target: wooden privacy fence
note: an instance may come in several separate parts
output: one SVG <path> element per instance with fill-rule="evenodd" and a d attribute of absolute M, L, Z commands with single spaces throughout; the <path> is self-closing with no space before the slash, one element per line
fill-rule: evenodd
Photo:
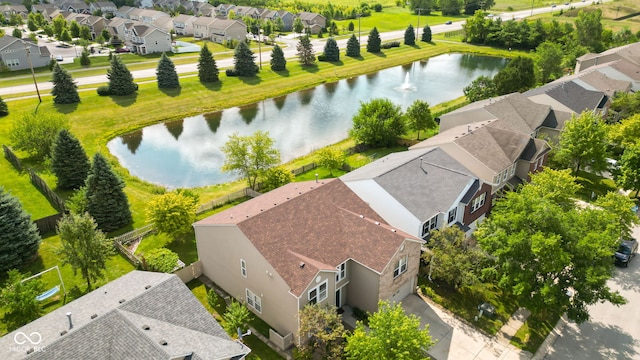
<path fill-rule="evenodd" d="M 46 233 L 56 231 L 57 223 L 63 216 L 63 213 L 56 213 L 58 214 L 51 215 L 47 217 L 38 219 L 33 221 L 35 225 L 36 225 L 38 229 L 40 234 L 42 235 Z"/>
<path fill-rule="evenodd" d="M 10 148 L 3 144 L 4 155 L 7 160 L 19 171 L 22 171 L 22 168 L 21 163 L 18 157 L 12 152 Z"/>
<path fill-rule="evenodd" d="M 199 205 L 199 206 L 196 212 L 198 214 L 214 209 L 228 203 L 244 197 L 256 197 L 262 194 L 249 188 L 244 188 L 244 189 L 234 192 L 220 198 L 215 199 L 206 203 Z"/>
<path fill-rule="evenodd" d="M 29 176 L 32 184 L 38 188 L 58 211 L 62 213 L 66 213 L 64 202 L 56 193 L 51 190 L 44 180 L 41 179 L 33 170 L 29 169 Z"/>
<path fill-rule="evenodd" d="M 113 241 L 123 245 L 129 245 L 132 241 L 143 237 L 155 230 L 153 224 L 149 224 L 134 230 L 130 232 L 117 236 L 111 239 Z"/>
<path fill-rule="evenodd" d="M 298 175 L 311 170 L 315 169 L 317 166 L 315 162 L 314 163 L 308 164 L 296 169 L 292 170 L 293 175 L 297 176 Z"/>

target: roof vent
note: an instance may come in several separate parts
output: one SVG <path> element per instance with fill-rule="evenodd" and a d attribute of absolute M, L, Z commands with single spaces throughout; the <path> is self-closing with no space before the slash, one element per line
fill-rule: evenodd
<path fill-rule="evenodd" d="M 299 266 L 301 269 L 304 268 L 305 264 L 304 262 L 300 262 Z"/>
<path fill-rule="evenodd" d="M 380 225 L 380 222 L 376 221 L 375 223 L 376 225 Z"/>
<path fill-rule="evenodd" d="M 67 330 L 62 330 L 64 331 L 60 332 L 60 336 L 66 335 L 68 333 Z"/>
<path fill-rule="evenodd" d="M 145 324 L 146 325 L 142 325 L 142 329 L 145 330 L 150 330 L 150 326 Z"/>
<path fill-rule="evenodd" d="M 361 214 L 360 216 L 359 214 L 360 218 L 364 218 L 364 215 Z"/>
<path fill-rule="evenodd" d="M 93 319 L 97 318 L 99 316 L 96 314 L 92 314 L 90 318 Z"/>
<path fill-rule="evenodd" d="M 127 299 L 122 299 L 120 300 L 119 301 L 120 305 L 121 304 L 125 302 L 126 300 Z"/>
<path fill-rule="evenodd" d="M 148 289 L 151 288 L 151 285 L 146 285 L 145 288 L 146 291 Z"/>
<path fill-rule="evenodd" d="M 166 340 L 161 340 L 159 341 L 160 345 L 166 346 L 168 344 Z"/>
<path fill-rule="evenodd" d="M 470 133 L 472 132 L 471 127 L 472 126 L 468 125 L 467 132 Z"/>
<path fill-rule="evenodd" d="M 395 233 L 397 231 L 395 229 L 391 229 L 391 231 Z"/>

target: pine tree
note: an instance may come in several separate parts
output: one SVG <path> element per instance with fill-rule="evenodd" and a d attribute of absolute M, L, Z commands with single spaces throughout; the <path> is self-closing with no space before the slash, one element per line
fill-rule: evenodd
<path fill-rule="evenodd" d="M 353 57 L 359 57 L 360 55 L 360 44 L 355 34 L 352 34 L 347 43 L 346 56 Z"/>
<path fill-rule="evenodd" d="M 91 60 L 89 56 L 89 51 L 85 45 L 81 54 L 80 60 L 80 64 L 83 66 L 90 66 Z"/>
<path fill-rule="evenodd" d="M 304 36 L 301 36 L 297 45 L 297 49 L 298 53 L 297 54 L 300 60 L 300 63 L 304 66 L 309 66 L 315 63 L 316 58 L 308 35 Z"/>
<path fill-rule="evenodd" d="M 31 220 L 30 215 L 23 210 L 22 206 L 17 198 L 6 192 L 0 187 L 0 223 L 0 273 L 4 273 L 10 269 L 17 268 L 22 266 L 37 255 L 41 238 L 35 225 Z"/>
<path fill-rule="evenodd" d="M 8 106 L 7 105 L 5 101 L 0 96 L 0 116 L 5 116 L 9 114 Z"/>
<path fill-rule="evenodd" d="M 78 94 L 77 87 L 70 74 L 57 63 L 56 62 L 53 69 L 52 80 L 53 86 L 51 94 L 54 98 L 54 102 L 58 104 L 67 104 L 80 102 L 80 98 Z"/>
<path fill-rule="evenodd" d="M 326 43 L 324 49 L 324 53 L 326 61 L 330 61 L 331 62 L 340 60 L 340 51 L 337 44 L 336 40 L 333 38 L 329 38 Z"/>
<path fill-rule="evenodd" d="M 412 25 L 410 23 L 409 25 L 405 32 L 404 37 L 404 41 L 405 45 L 407 45 L 411 46 L 415 45 L 415 31 Z"/>
<path fill-rule="evenodd" d="M 85 183 L 87 177 L 91 167 L 89 160 L 80 142 L 68 130 L 64 129 L 59 132 L 55 140 L 52 152 L 52 169 L 57 178 L 57 187 L 60 189 L 76 189 L 82 187 Z"/>
<path fill-rule="evenodd" d="M 367 52 L 374 53 L 379 53 L 381 49 L 381 39 L 378 31 L 376 27 L 374 27 L 370 32 L 368 39 L 367 48 Z"/>
<path fill-rule="evenodd" d="M 423 27 L 423 32 L 421 36 L 421 41 L 424 42 L 431 42 L 432 40 L 432 33 L 431 29 L 429 25 L 425 25 L 424 29 Z"/>
<path fill-rule="evenodd" d="M 254 76 L 258 73 L 259 69 L 255 62 L 255 56 L 248 46 L 245 41 L 241 41 L 235 49 L 234 60 L 235 65 L 234 68 L 235 71 L 238 76 L 243 76 L 247 77 Z"/>
<path fill-rule="evenodd" d="M 276 44 L 275 44 L 273 49 L 272 51 L 270 65 L 271 63 L 271 69 L 274 71 L 282 71 L 286 70 L 286 60 L 284 56 L 284 54 L 281 48 Z"/>
<path fill-rule="evenodd" d="M 201 82 L 215 82 L 219 81 L 219 72 L 217 67 L 216 62 L 212 54 L 209 50 L 206 44 L 201 50 L 199 59 L 198 64 L 198 75 Z"/>
<path fill-rule="evenodd" d="M 93 159 L 92 168 L 87 179 L 87 209 L 89 213 L 95 220 L 101 230 L 107 232 L 119 229 L 131 223 L 132 219 L 127 197 L 123 190 L 125 184 L 112 170 L 106 159 L 100 153 L 96 153 Z"/>
<path fill-rule="evenodd" d="M 107 72 L 109 92 L 112 95 L 129 95 L 135 92 L 138 86 L 134 83 L 132 74 L 128 69 L 119 56 L 112 56 L 111 61 L 111 68 Z"/>
<path fill-rule="evenodd" d="M 163 53 L 161 57 L 156 71 L 158 88 L 176 88 L 180 86 L 178 75 L 176 71 L 175 66 L 171 59 L 164 53 Z"/>

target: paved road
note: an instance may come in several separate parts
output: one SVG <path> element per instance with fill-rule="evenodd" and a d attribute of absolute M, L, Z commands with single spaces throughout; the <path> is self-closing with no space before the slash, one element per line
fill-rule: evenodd
<path fill-rule="evenodd" d="M 504 20 L 521 19 L 533 15 L 555 11 L 562 9 L 568 9 L 572 6 L 577 7 L 581 7 L 591 5 L 591 2 L 575 2 L 569 5 L 558 5 L 555 9 L 548 6 L 531 10 L 527 10 L 512 12 L 507 12 L 496 16 Z M 11 94 L 16 94 L 30 92 L 34 92 L 35 88 L 33 84 L 20 85 L 22 86 L 6 87 L 0 88 L 0 96 Z M 448 25 L 444 24 L 431 26 L 432 34 L 437 34 L 451 31 L 460 30 L 465 21 L 459 21 Z M 107 81 L 106 74 L 93 76 L 75 78 L 77 85 L 88 85 L 106 83 Z M 49 47 L 53 56 L 62 55 L 66 60 L 71 59 L 77 50 L 80 55 L 79 49 L 69 48 L 59 48 L 54 45 Z M 296 58 L 296 40 L 284 38 L 283 40 L 286 44 L 283 50 L 286 58 Z M 403 39 L 405 30 L 399 30 L 379 34 L 383 42 L 398 39 Z M 132 71 L 134 79 L 152 78 L 155 77 L 155 67 L 151 69 Z M 188 73 L 192 73 L 197 71 L 197 63 L 177 65 L 176 70 L 179 74 Z M 326 39 L 313 39 L 312 44 L 316 54 L 322 53 L 324 49 Z M 228 68 L 233 67 L 234 63 L 232 58 L 216 60 L 218 68 Z M 51 82 L 43 82 L 38 84 L 39 91 L 44 92 L 51 89 L 53 85 Z M 270 51 L 262 51 L 262 64 L 268 64 L 270 57 Z M 347 39 L 342 39 L 337 41 L 339 47 L 342 49 L 346 48 Z M 362 33 L 361 40 L 363 47 L 367 41 L 368 34 Z"/>
<path fill-rule="evenodd" d="M 640 312 L 638 308 L 640 301 L 640 256 L 636 256 L 631 262 L 628 268 L 617 268 L 614 278 L 609 281 L 609 285 L 613 290 L 617 290 L 629 301 L 625 305 L 617 307 L 608 303 L 598 304 L 588 307 L 593 320 L 579 325 L 570 322 L 564 329 L 545 357 L 547 360 L 564 359 L 598 360 L 603 359 L 640 359 Z M 634 232 L 634 237 L 640 240 L 640 227 L 635 227 Z"/>

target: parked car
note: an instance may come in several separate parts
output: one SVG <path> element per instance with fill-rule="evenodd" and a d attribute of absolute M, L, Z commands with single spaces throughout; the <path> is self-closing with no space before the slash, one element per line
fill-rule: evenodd
<path fill-rule="evenodd" d="M 637 240 L 633 239 L 628 239 L 622 241 L 618 249 L 615 254 L 615 265 L 621 266 L 628 267 L 630 261 L 632 257 L 636 255 L 638 248 L 638 244 Z"/>
<path fill-rule="evenodd" d="M 452 23 L 452 22 L 450 19 L 448 22 L 447 20 L 445 24 L 447 25 L 451 25 Z"/>
<path fill-rule="evenodd" d="M 120 47 L 115 50 L 116 53 L 129 53 L 132 51 L 126 47 Z"/>
<path fill-rule="evenodd" d="M 62 55 L 57 55 L 55 59 L 57 60 L 55 61 L 62 62 L 64 60 Z"/>

